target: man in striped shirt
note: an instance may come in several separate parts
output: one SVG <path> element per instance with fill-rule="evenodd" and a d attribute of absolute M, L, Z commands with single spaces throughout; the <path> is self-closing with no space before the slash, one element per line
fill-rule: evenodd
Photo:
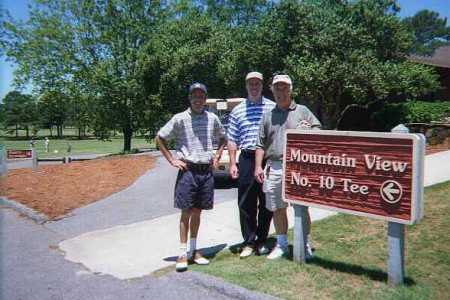
<path fill-rule="evenodd" d="M 246 87 L 248 95 L 247 99 L 233 109 L 229 117 L 228 138 L 228 148 L 230 159 L 229 171 L 232 178 L 239 178 L 238 197 L 241 230 L 243 237 L 243 247 L 240 257 L 243 258 L 250 256 L 257 250 L 260 254 L 267 254 L 269 250 L 265 245 L 272 217 L 272 213 L 266 208 L 265 201 L 265 194 L 263 193 L 261 184 L 257 182 L 254 177 L 254 163 L 256 143 L 258 137 L 260 124 L 263 114 L 276 106 L 274 102 L 262 96 L 263 80 L 262 74 L 258 72 L 249 72 L 246 77 Z M 239 158 L 239 170 L 236 163 L 236 156 L 237 148 L 241 150 Z"/>
<path fill-rule="evenodd" d="M 189 89 L 190 108 L 183 112 L 177 114 L 166 124 L 160 130 L 156 138 L 157 143 L 162 153 L 172 166 L 179 169 L 177 180 L 175 185 L 174 206 L 181 210 L 180 225 L 180 245 L 181 252 L 177 260 L 176 271 L 183 271 L 188 268 L 188 259 L 200 265 L 204 265 L 210 262 L 196 250 L 197 235 L 200 223 L 200 215 L 202 210 L 208 210 L 213 208 L 214 184 L 212 169 L 216 168 L 226 142 L 225 130 L 217 116 L 205 110 L 207 90 L 203 84 L 195 83 Z M 177 159 L 167 150 L 166 141 L 172 138 L 176 140 Z M 190 232 L 190 253 L 187 252 L 187 244 L 188 232 Z M 219 148 L 214 156 L 214 147 L 218 143 Z"/>

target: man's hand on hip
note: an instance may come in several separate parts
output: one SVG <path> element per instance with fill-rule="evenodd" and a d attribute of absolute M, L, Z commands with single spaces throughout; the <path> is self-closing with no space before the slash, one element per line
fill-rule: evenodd
<path fill-rule="evenodd" d="M 177 168 L 183 171 L 187 170 L 187 165 L 184 161 L 177 159 L 175 159 L 170 162 L 172 166 Z"/>

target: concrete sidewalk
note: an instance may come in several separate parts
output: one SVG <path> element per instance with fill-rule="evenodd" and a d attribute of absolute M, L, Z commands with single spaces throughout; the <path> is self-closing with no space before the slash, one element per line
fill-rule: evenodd
<path fill-rule="evenodd" d="M 450 151 L 446 151 L 440 152 L 426 156 L 425 165 L 425 169 L 424 186 L 428 186 L 443 182 L 450 180 Z"/>
<path fill-rule="evenodd" d="M 83 265 L 93 272 L 111 275 L 120 279 L 127 279 L 140 277 L 173 264 L 178 253 L 179 245 L 178 231 L 179 213 L 167 216 L 133 224 L 113 227 L 108 229 L 90 232 L 60 243 L 60 249 L 66 253 L 66 259 Z M 204 212 L 199 235 L 199 247 L 211 252 L 219 251 L 226 247 L 239 243 L 242 239 L 237 206 L 234 200 L 217 205 L 213 210 Z M 317 220 L 335 214 L 331 212 L 317 209 L 311 209 L 312 219 Z M 271 227 L 271 233 L 275 232 Z"/>
<path fill-rule="evenodd" d="M 66 259 L 83 265 L 91 271 L 111 275 L 120 279 L 127 279 L 141 277 L 154 271 L 173 264 L 177 254 L 179 245 L 178 238 L 178 229 L 179 213 L 128 225 L 118 226 L 107 229 L 89 232 L 61 242 L 58 247 L 65 252 Z M 204 211 L 199 237 L 199 246 L 210 251 L 217 251 L 241 241 L 237 204 L 233 201 L 218 204 L 212 211 Z M 425 186 L 431 185 L 450 180 L 450 151 L 447 151 L 427 156 L 425 164 Z M 334 212 L 317 209 L 311 209 L 312 221 L 318 220 L 334 214 Z M 292 218 L 293 212 L 290 208 L 289 213 L 291 227 L 293 225 Z"/>
<path fill-rule="evenodd" d="M 95 300 L 178 299 L 182 300 L 201 299 L 209 299 L 232 300 L 240 299 L 253 300 L 274 300 L 274 297 L 245 289 L 235 285 L 227 283 L 217 278 L 194 272 L 187 272 L 180 274 L 173 272 L 160 276 L 147 276 L 133 280 L 121 280 L 108 275 L 100 276 L 87 270 L 81 265 L 65 260 L 56 246 L 63 237 L 59 234 L 26 218 L 20 216 L 13 210 L 6 208 L 0 208 L 0 235 L 2 239 L 0 245 L 0 299 L 42 300 L 51 299 L 78 300 L 82 299 Z"/>

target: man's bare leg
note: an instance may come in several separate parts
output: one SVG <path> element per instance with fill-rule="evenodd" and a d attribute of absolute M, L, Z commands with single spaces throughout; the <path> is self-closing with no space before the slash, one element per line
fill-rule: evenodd
<path fill-rule="evenodd" d="M 177 259 L 176 268 L 177 271 L 183 271 L 187 270 L 188 267 L 187 242 L 189 227 L 189 222 L 191 215 L 191 211 L 189 210 L 182 210 L 180 218 L 179 230 L 180 232 L 180 251 L 179 255 Z"/>
<path fill-rule="evenodd" d="M 197 251 L 197 239 L 200 222 L 201 212 L 202 210 L 197 208 L 193 208 L 191 211 L 190 226 L 190 251 L 189 255 L 193 261 L 197 264 L 201 265 L 205 265 L 209 264 L 209 260 L 203 257 L 201 253 Z"/>
<path fill-rule="evenodd" d="M 269 259 L 276 259 L 280 258 L 288 253 L 288 244 L 287 235 L 288 225 L 287 212 L 286 208 L 281 208 L 274 211 L 273 217 L 276 233 L 277 241 L 277 245 L 267 257 Z"/>
<path fill-rule="evenodd" d="M 190 233 L 190 238 L 197 238 L 199 228 L 200 224 L 201 209 L 196 208 L 192 208 L 191 211 L 191 216 L 189 225 Z"/>
<path fill-rule="evenodd" d="M 183 244 L 187 244 L 187 240 L 188 236 L 189 226 L 191 214 L 191 210 L 187 209 L 189 210 L 182 210 L 180 218 L 179 231 L 180 229 L 180 243 Z"/>
<path fill-rule="evenodd" d="M 287 233 L 288 225 L 287 212 L 286 208 L 282 208 L 276 210 L 273 215 L 274 224 L 277 236 L 278 235 L 286 235 Z"/>
<path fill-rule="evenodd" d="M 190 231 L 190 243 L 189 256 L 193 256 L 197 246 L 197 240 L 198 232 L 200 224 L 201 209 L 196 208 L 192 208 L 191 211 L 191 216 L 189 225 Z"/>

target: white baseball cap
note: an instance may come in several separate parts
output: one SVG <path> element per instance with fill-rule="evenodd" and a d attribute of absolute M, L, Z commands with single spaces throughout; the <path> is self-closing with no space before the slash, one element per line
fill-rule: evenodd
<path fill-rule="evenodd" d="M 273 77 L 272 85 L 275 85 L 276 83 L 283 82 L 291 86 L 292 86 L 292 82 L 291 78 L 287 75 L 277 75 Z"/>
<path fill-rule="evenodd" d="M 259 72 L 257 72 L 253 71 L 255 72 L 250 72 L 247 74 L 245 79 L 246 81 L 253 78 L 256 78 L 262 81 L 263 81 L 263 75 Z"/>

